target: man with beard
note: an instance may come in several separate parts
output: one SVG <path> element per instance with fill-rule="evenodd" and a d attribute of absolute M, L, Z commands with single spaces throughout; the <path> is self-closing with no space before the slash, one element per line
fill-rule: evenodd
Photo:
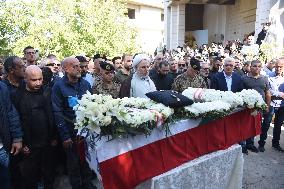
<path fill-rule="evenodd" d="M 94 83 L 94 80 L 91 74 L 89 73 L 88 72 L 88 63 L 87 59 L 83 56 L 75 56 L 77 57 L 74 57 L 78 59 L 80 63 L 81 73 L 81 77 L 87 81 L 88 81 L 91 86 L 92 87 Z"/>
<path fill-rule="evenodd" d="M 93 58 L 94 66 L 94 71 L 93 73 L 94 81 L 93 85 L 94 84 L 100 80 L 100 62 L 103 60 L 100 54 L 96 54 L 96 56 L 95 54 Z"/>
<path fill-rule="evenodd" d="M 78 59 L 71 57 L 67 57 L 62 61 L 64 72 L 65 70 L 65 76 L 55 83 L 52 89 L 52 101 L 55 120 L 55 123 L 62 141 L 63 141 L 63 147 L 66 155 L 67 163 L 67 169 L 69 177 L 70 182 L 73 189 L 77 189 L 86 188 L 84 189 L 95 188 L 91 183 L 92 174 L 87 162 L 84 160 L 80 159 L 80 155 L 77 147 L 81 144 L 82 138 L 77 135 L 77 131 L 73 122 L 76 117 L 75 112 L 73 108 L 76 104 L 77 100 L 81 99 L 84 94 L 88 91 L 92 92 L 91 91 L 91 87 L 89 83 L 85 80 L 81 78 L 81 72 L 80 63 Z"/>
<path fill-rule="evenodd" d="M 122 63 L 121 57 L 114 57 L 112 60 L 112 62 L 116 71 L 120 69 L 121 69 L 123 64 Z"/>
<path fill-rule="evenodd" d="M 158 52 L 154 59 L 154 63 L 153 67 L 149 72 L 149 76 L 151 77 L 157 73 L 158 72 L 160 61 L 161 63 L 164 59 L 164 57 L 162 53 L 163 52 L 159 52 L 159 54 Z"/>
<path fill-rule="evenodd" d="M 133 66 L 135 70 L 134 74 L 129 77 L 122 83 L 119 96 L 120 98 L 127 97 L 136 97 L 147 98 L 146 93 L 154 91 L 156 91 L 156 89 L 155 85 L 149 76 L 150 63 L 150 59 L 147 55 L 143 54 L 139 54 L 137 55 L 136 55 L 133 61 Z"/>
<path fill-rule="evenodd" d="M 209 74 L 209 78 L 212 79 L 213 75 L 217 73 L 222 71 L 223 69 L 223 63 L 221 59 L 222 58 L 216 57 L 215 56 L 212 60 L 212 69 L 211 69 Z"/>
<path fill-rule="evenodd" d="M 200 74 L 203 78 L 206 84 L 206 86 L 209 90 L 210 86 L 210 82 L 209 75 L 210 68 L 209 63 L 205 62 L 201 62 L 201 65 Z"/>
<path fill-rule="evenodd" d="M 115 75 L 116 79 L 121 83 L 129 77 L 131 73 L 133 60 L 133 56 L 132 55 L 124 54 L 122 57 L 122 61 L 123 65 L 121 69 L 118 70 Z"/>
<path fill-rule="evenodd" d="M 157 90 L 170 90 L 172 86 L 174 79 L 169 73 L 170 69 L 169 63 L 167 61 L 163 61 L 159 63 L 158 70 L 157 74 L 153 75 L 151 78 L 153 81 L 155 85 Z"/>
<path fill-rule="evenodd" d="M 19 113 L 24 135 L 23 140 L 23 158 L 20 164 L 23 181 L 24 189 L 36 189 L 41 176 L 43 177 L 44 188 L 49 189 L 53 188 L 54 172 L 54 156 L 52 146 L 56 146 L 56 131 L 53 116 L 50 90 L 44 90 L 42 87 L 43 78 L 41 69 L 35 65 L 31 65 L 26 68 L 25 75 L 26 84 L 25 88 L 17 90 L 16 94 L 16 98 L 14 102 L 15 106 Z"/>
<path fill-rule="evenodd" d="M 178 68 L 178 64 L 177 60 L 173 59 L 175 58 L 170 58 L 168 61 L 168 62 L 170 66 L 170 70 L 169 74 L 175 79 L 176 77 L 182 73 L 183 72 L 180 72 Z"/>

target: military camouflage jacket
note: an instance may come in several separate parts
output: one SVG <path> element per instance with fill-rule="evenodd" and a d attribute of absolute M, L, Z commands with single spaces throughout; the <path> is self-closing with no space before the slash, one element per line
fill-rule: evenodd
<path fill-rule="evenodd" d="M 181 93 L 182 92 L 189 87 L 198 88 L 206 88 L 206 84 L 204 80 L 201 75 L 197 75 L 193 78 L 190 78 L 190 77 L 185 74 L 187 73 L 182 73 L 184 74 L 179 75 L 174 81 L 172 88 L 172 89 Z"/>
<path fill-rule="evenodd" d="M 110 95 L 114 98 L 118 98 L 119 97 L 119 93 L 121 84 L 119 83 L 113 82 L 112 85 L 105 85 L 101 79 L 100 81 L 96 82 L 93 88 L 93 94 L 97 94 Z"/>

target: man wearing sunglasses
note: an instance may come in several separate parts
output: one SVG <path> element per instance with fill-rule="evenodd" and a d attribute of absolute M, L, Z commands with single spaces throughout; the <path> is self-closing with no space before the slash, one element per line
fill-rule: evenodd
<path fill-rule="evenodd" d="M 23 51 L 25 60 L 26 60 L 26 67 L 30 65 L 36 65 L 36 53 L 34 48 L 30 46 L 26 46 L 28 47 L 25 47 Z"/>
<path fill-rule="evenodd" d="M 118 98 L 121 84 L 117 82 L 114 82 L 114 78 L 115 70 L 114 66 L 112 64 L 105 62 L 100 62 L 101 72 L 101 80 L 95 84 L 95 85 L 93 88 L 93 93 L 96 94 L 110 95 L 114 98 Z"/>
<path fill-rule="evenodd" d="M 187 69 L 187 65 L 185 60 L 181 59 L 178 61 L 178 68 L 179 72 L 184 73 Z"/>

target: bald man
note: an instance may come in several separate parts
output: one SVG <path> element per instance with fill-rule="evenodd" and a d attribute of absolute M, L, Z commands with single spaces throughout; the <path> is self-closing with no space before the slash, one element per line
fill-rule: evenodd
<path fill-rule="evenodd" d="M 24 188 L 36 189 L 38 182 L 43 178 L 44 188 L 52 188 L 54 178 L 53 161 L 54 155 L 51 151 L 56 144 L 56 128 L 54 123 L 50 91 L 46 91 L 42 88 L 43 78 L 41 69 L 35 65 L 31 65 L 26 68 L 25 73 L 26 86 L 17 90 L 15 100 L 15 106 L 19 113 L 24 136 L 23 139 L 23 147 L 22 151 L 24 155 L 21 164 L 21 174 L 23 177 L 23 182 Z"/>
<path fill-rule="evenodd" d="M 59 132 L 63 145 L 66 154 L 67 162 L 67 166 L 69 178 L 71 184 L 73 189 L 82 188 L 93 188 L 91 181 L 91 172 L 86 161 L 80 163 L 79 154 L 77 150 L 77 130 L 74 129 L 74 122 L 66 120 L 74 120 L 76 116 L 73 108 L 76 104 L 77 100 L 82 98 L 80 97 L 88 91 L 91 92 L 91 87 L 89 83 L 85 80 L 81 78 L 81 71 L 80 64 L 79 60 L 74 57 L 68 57 L 63 60 L 63 68 L 65 72 L 65 76 L 57 81 L 54 85 L 52 89 L 52 101 L 54 114 L 55 118 L 55 122 Z"/>

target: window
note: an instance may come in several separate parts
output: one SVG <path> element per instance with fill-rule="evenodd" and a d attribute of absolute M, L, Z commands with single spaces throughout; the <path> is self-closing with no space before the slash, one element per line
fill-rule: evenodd
<path fill-rule="evenodd" d="M 135 19 L 135 9 L 128 8 L 128 13 L 127 14 L 130 20 L 131 19 Z"/>
<path fill-rule="evenodd" d="M 163 23 L 164 19 L 164 15 L 165 14 L 161 13 L 161 20 Z"/>

